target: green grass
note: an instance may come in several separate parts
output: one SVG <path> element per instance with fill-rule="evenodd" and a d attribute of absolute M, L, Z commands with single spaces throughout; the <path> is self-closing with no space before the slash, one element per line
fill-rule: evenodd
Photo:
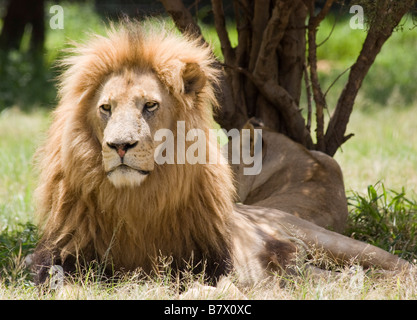
<path fill-rule="evenodd" d="M 33 155 L 43 136 L 49 122 L 47 112 L 42 110 L 24 113 L 15 108 L 13 109 L 7 109 L 0 113 L 0 156 L 0 193 L 0 228 L 18 223 L 25 223 L 32 220 L 33 207 L 32 200 L 32 193 L 36 183 L 35 173 L 32 165 Z"/>
<path fill-rule="evenodd" d="M 393 190 L 386 190 L 384 184 L 379 183 L 374 186 L 369 185 L 366 195 L 356 192 L 349 198 L 349 202 L 351 209 L 348 222 L 348 227 L 345 234 L 354 238 L 382 248 L 407 260 L 415 262 L 417 257 L 417 201 L 408 197 L 404 189 L 400 192 Z"/>
<path fill-rule="evenodd" d="M 417 48 L 417 39 L 407 23 L 402 32 L 396 32 L 386 44 L 367 77 L 357 99 L 347 131 L 355 134 L 334 157 L 343 169 L 350 208 L 349 226 L 345 234 L 376 245 L 412 261 L 416 260 L 417 194 L 417 133 L 414 119 L 417 112 L 417 76 L 412 54 Z M 33 72 L 33 68 L 24 52 L 13 52 L 7 71 L 10 81 L 2 81 L 0 85 L 0 292 L 0 299 L 56 299 L 60 298 L 99 299 L 176 299 L 181 298 L 177 282 L 169 278 L 143 279 L 137 274 L 133 274 L 110 286 L 104 286 L 93 277 L 89 279 L 78 279 L 68 292 L 51 292 L 41 295 L 31 282 L 31 277 L 23 266 L 24 257 L 36 246 L 37 238 L 34 215 L 33 192 L 36 186 L 36 174 L 32 161 L 35 150 L 40 145 L 50 121 L 49 111 L 38 106 L 53 105 L 56 92 L 50 79 L 55 75 L 51 70 L 37 77 Z M 244 293 L 250 298 L 263 299 L 417 299 L 415 279 L 397 278 L 382 280 L 377 284 L 366 275 L 359 274 L 357 282 L 353 281 L 349 270 L 342 270 L 338 279 L 333 278 L 287 277 L 284 289 L 280 276 L 269 283 L 246 289 Z M 319 48 L 318 56 L 324 67 L 320 72 L 324 90 L 331 84 L 337 75 L 351 65 L 359 52 L 364 36 L 364 31 L 348 29 L 348 22 L 342 20 L 335 27 L 331 38 Z M 63 2 L 65 14 L 65 30 L 48 30 L 46 42 L 45 68 L 49 69 L 68 39 L 83 40 L 89 31 L 103 32 L 103 24 L 89 2 L 81 6 Z M 346 79 L 346 74 L 337 82 L 328 95 L 328 104 L 331 111 Z M 217 38 L 213 26 L 202 26 L 205 36 L 215 47 L 214 52 L 221 57 Z M 319 31 L 319 39 L 325 39 L 332 29 L 333 21 L 331 17 L 324 21 Z M 219 288 L 209 296 L 220 299 L 236 297 L 232 291 Z M 236 43 L 236 30 L 229 24 L 232 43 Z M 196 298 L 205 298 L 205 294 L 199 293 Z M 197 280 L 190 278 L 189 287 Z M 42 81 L 38 85 L 34 84 L 39 77 Z"/>
<path fill-rule="evenodd" d="M 26 279 L 28 275 L 22 264 L 25 256 L 34 248 L 37 240 L 37 234 L 34 224 L 34 208 L 32 195 L 36 184 L 36 176 L 33 166 L 33 155 L 43 136 L 49 121 L 48 113 L 42 109 L 31 113 L 24 113 L 15 108 L 3 110 L 0 114 L 0 161 L 0 264 L 0 279 L 8 283 L 22 278 Z"/>

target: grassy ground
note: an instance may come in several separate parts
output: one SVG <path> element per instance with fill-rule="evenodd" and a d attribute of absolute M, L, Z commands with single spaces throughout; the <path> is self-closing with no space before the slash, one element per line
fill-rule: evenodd
<path fill-rule="evenodd" d="M 372 112 L 358 110 L 353 112 L 348 128 L 349 132 L 353 132 L 355 136 L 341 147 L 335 157 L 342 167 L 344 172 L 346 189 L 365 192 L 368 185 L 380 181 L 390 188 L 401 191 L 402 186 L 409 194 L 415 194 L 417 190 L 417 142 L 416 127 L 414 121 L 414 115 L 417 110 L 417 106 L 411 106 L 407 108 L 380 108 Z"/>
<path fill-rule="evenodd" d="M 207 288 L 202 286 L 197 280 L 191 278 L 185 285 L 185 292 L 180 290 L 177 282 L 164 279 L 142 279 L 135 274 L 112 285 L 108 285 L 95 281 L 79 281 L 72 285 L 68 285 L 57 291 L 46 291 L 41 294 L 37 288 L 19 283 L 8 286 L 0 285 L 0 299 L 51 300 L 51 299 L 114 300 L 183 300 L 198 299 L 203 300 L 207 299 L 230 300 L 240 299 L 271 300 L 375 300 L 383 299 L 390 300 L 413 300 L 417 298 L 417 277 L 408 275 L 389 276 L 376 278 L 368 275 L 358 268 L 351 268 L 338 271 L 337 275 L 317 277 L 307 275 L 301 276 L 274 277 L 265 282 L 249 288 L 238 288 L 228 282 L 223 286 Z"/>
<path fill-rule="evenodd" d="M 417 47 L 416 31 L 409 31 L 406 26 L 403 32 L 394 34 L 382 51 L 366 79 L 357 101 L 347 130 L 356 134 L 335 156 L 342 168 L 351 210 L 348 230 L 346 234 L 379 246 L 413 262 L 417 257 L 416 231 L 417 227 L 417 134 L 414 118 L 417 111 L 417 73 L 412 60 L 416 58 L 411 54 Z M 33 105 L 53 105 L 55 92 L 51 82 L 45 90 L 51 90 L 45 97 L 50 100 L 35 101 L 30 99 L 37 96 L 38 88 L 28 85 L 33 81 L 29 67 L 25 66 L 25 55 L 15 54 L 8 68 L 11 81 L 1 81 L 0 88 L 0 156 L 0 299 L 51 299 L 62 298 L 85 299 L 171 299 L 186 298 L 180 295 L 178 283 L 165 278 L 153 279 L 141 279 L 136 273 L 115 284 L 106 285 L 91 278 L 75 280 L 77 284 L 62 292 L 48 292 L 42 296 L 32 284 L 23 266 L 23 258 L 36 244 L 32 195 L 37 181 L 32 162 L 33 153 L 42 140 L 50 121 L 48 108 L 33 108 Z M 243 290 L 248 298 L 259 299 L 417 299 L 416 276 L 402 276 L 377 279 L 355 268 L 341 270 L 337 275 L 316 278 L 305 274 L 300 277 L 286 277 L 283 285 L 282 278 L 277 276 L 273 281 Z M 347 21 L 340 21 L 334 29 L 332 36 L 319 50 L 322 80 L 326 89 L 335 77 L 352 64 L 364 37 L 364 31 L 349 29 Z M 81 7 L 64 3 L 66 26 L 64 30 L 48 31 L 46 44 L 47 52 L 45 64 L 48 68 L 57 57 L 66 40 L 84 38 L 86 30 L 102 32 L 102 24 L 89 5 Z M 200 292 L 190 297 L 223 299 L 237 298 L 235 291 L 226 286 L 208 292 Z M 328 96 L 329 112 L 334 104 L 346 78 L 344 75 L 333 87 Z M 329 34 L 334 21 L 330 17 L 324 23 L 319 35 L 323 40 Z M 216 46 L 216 53 L 220 55 L 212 27 L 203 27 L 205 34 Z M 20 99 L 20 90 L 27 92 L 27 97 Z M 190 279 L 187 285 L 192 286 L 195 279 Z M 53 73 L 43 75 L 49 79 Z M 234 31 L 232 42 L 237 38 Z M 84 21 L 89 21 L 87 29 Z"/>

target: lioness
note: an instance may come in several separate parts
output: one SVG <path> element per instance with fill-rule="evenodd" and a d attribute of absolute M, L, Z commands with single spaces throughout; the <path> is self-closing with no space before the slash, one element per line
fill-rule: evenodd
<path fill-rule="evenodd" d="M 242 160 L 239 164 L 231 164 L 235 176 L 239 200 L 245 204 L 278 209 L 292 214 L 323 227 L 341 233 L 345 228 L 348 211 L 342 172 L 339 166 L 335 160 L 322 152 L 308 150 L 303 146 L 293 141 L 284 135 L 267 129 L 257 119 L 250 119 L 242 129 L 251 130 L 251 150 L 255 143 L 262 143 L 262 169 L 259 175 L 244 175 L 245 164 Z M 255 128 L 262 129 L 262 136 L 256 134 Z M 254 141 L 259 138 L 262 141 Z"/>

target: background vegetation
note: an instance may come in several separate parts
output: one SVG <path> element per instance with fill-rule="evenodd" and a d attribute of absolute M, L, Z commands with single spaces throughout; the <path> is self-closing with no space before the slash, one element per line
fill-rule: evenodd
<path fill-rule="evenodd" d="M 355 105 L 348 131 L 356 135 L 338 151 L 335 157 L 343 169 L 350 208 L 349 227 L 345 234 L 373 244 L 414 262 L 417 257 L 416 231 L 417 227 L 417 131 L 415 120 L 417 109 L 417 70 L 414 66 L 416 62 L 417 35 L 409 16 L 403 23 L 402 31 L 395 32 L 385 45 L 366 78 Z M 95 11 L 92 3 L 76 4 L 61 2 L 65 12 L 65 28 L 54 30 L 47 28 L 44 57 L 39 61 L 34 61 L 28 51 L 28 39 L 19 49 L 9 53 L 7 59 L 1 59 L 0 103 L 0 298 L 60 298 L 53 293 L 41 297 L 31 284 L 31 278 L 24 267 L 24 257 L 34 248 L 37 238 L 32 197 L 36 182 L 36 174 L 32 160 L 34 152 L 41 142 L 50 121 L 50 111 L 56 102 L 54 77 L 59 71 L 52 67 L 69 39 L 82 41 L 91 32 L 103 33 L 105 25 Z M 337 280 L 323 280 L 292 278 L 288 280 L 284 291 L 276 289 L 280 281 L 247 292 L 247 296 L 260 299 L 267 298 L 322 299 L 327 298 L 367 299 L 371 298 L 417 298 L 415 282 L 399 287 L 397 282 L 383 279 L 377 287 L 364 274 L 356 273 L 358 281 L 352 283 L 352 273 L 343 273 Z M 323 89 L 332 88 L 327 92 L 329 109 L 333 107 L 342 89 L 340 81 L 333 83 L 335 78 L 350 66 L 360 50 L 365 34 L 365 30 L 353 30 L 349 28 L 349 16 L 339 17 L 329 15 L 319 28 L 319 42 L 332 35 L 318 51 L 320 77 L 324 82 Z M 105 288 L 93 280 L 79 280 L 83 289 L 67 294 L 72 298 L 167 298 L 178 297 L 177 283 L 162 279 L 150 283 L 133 276 L 121 283 Z M 206 39 L 211 41 L 217 55 L 221 56 L 217 36 L 212 25 L 203 25 L 202 29 Z M 230 292 L 218 289 L 212 298 L 233 298 Z M 233 23 L 229 22 L 229 29 L 233 31 Z M 307 105 L 304 95 L 302 104 Z"/>

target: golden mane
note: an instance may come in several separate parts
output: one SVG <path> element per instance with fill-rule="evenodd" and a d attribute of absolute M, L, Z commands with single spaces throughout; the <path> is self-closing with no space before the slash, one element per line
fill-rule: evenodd
<path fill-rule="evenodd" d="M 191 260 L 207 259 L 207 267 L 213 274 L 222 273 L 228 267 L 222 262 L 230 260 L 230 232 L 234 193 L 232 174 L 228 166 L 223 164 L 191 165 L 159 165 L 143 184 L 134 188 L 127 187 L 117 188 L 110 183 L 103 169 L 101 147 L 92 129 L 94 125 L 85 115 L 106 76 L 127 69 L 152 70 L 177 101 L 177 120 L 185 121 L 186 129 L 197 128 L 207 130 L 213 125 L 212 106 L 216 105 L 213 88 L 218 71 L 214 66 L 214 59 L 209 48 L 202 46 L 200 41 L 147 25 L 139 27 L 137 23 L 125 23 L 109 30 L 106 37 L 95 35 L 84 45 L 77 45 L 60 65 L 66 69 L 60 78 L 59 94 L 60 102 L 53 115 L 53 120 L 46 142 L 37 152 L 40 174 L 40 181 L 36 192 L 37 210 L 43 234 L 38 248 L 35 263 L 41 269 L 40 282 L 45 275 L 47 266 L 53 264 L 63 264 L 81 257 L 87 260 L 109 261 L 118 269 L 132 270 L 139 267 L 148 272 L 152 270 L 154 260 L 158 254 L 172 256 L 178 267 Z M 181 76 L 184 64 L 197 63 L 207 80 L 203 89 L 194 95 L 185 95 L 187 88 Z"/>

